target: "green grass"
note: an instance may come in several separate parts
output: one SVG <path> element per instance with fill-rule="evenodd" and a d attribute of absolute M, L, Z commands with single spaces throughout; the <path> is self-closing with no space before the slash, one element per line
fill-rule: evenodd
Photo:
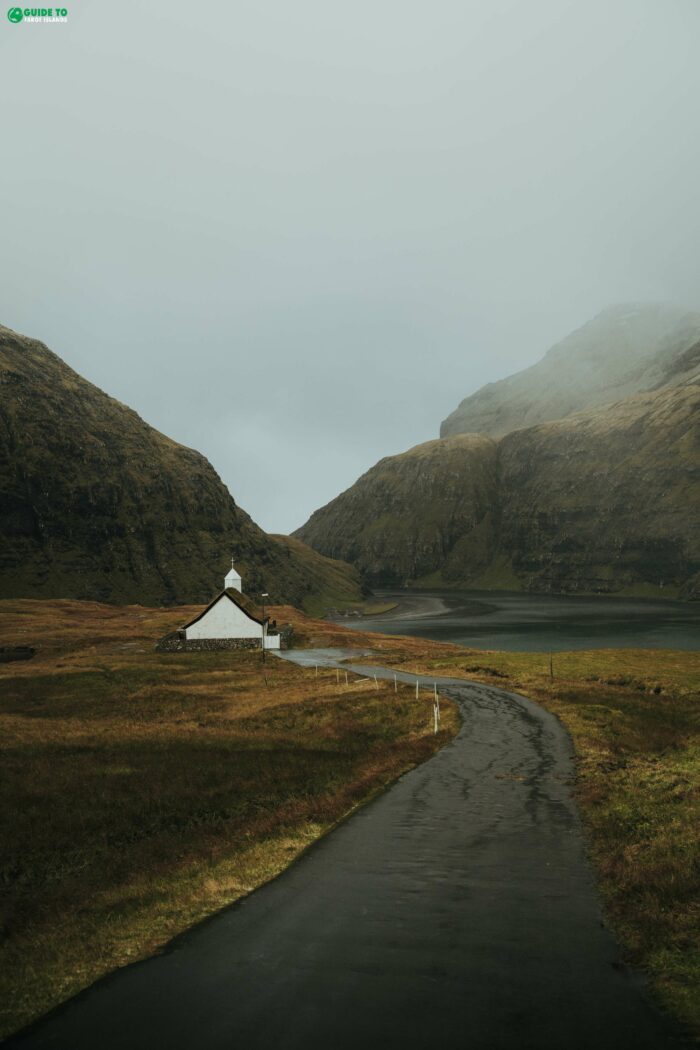
<path fill-rule="evenodd" d="M 499 591 L 503 590 L 517 592 L 524 590 L 522 582 L 513 572 L 510 559 L 504 556 L 496 556 L 483 571 L 465 580 L 446 579 L 440 569 L 415 581 L 410 581 L 408 586 L 417 589 L 431 589 L 435 588 L 448 589 L 493 590 Z"/>

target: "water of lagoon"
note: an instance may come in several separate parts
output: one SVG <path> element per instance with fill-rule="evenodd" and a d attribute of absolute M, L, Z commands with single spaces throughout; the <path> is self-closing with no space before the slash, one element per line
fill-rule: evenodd
<path fill-rule="evenodd" d="M 397 603 L 397 608 L 383 615 L 360 620 L 356 625 L 364 630 L 410 635 L 482 649 L 517 651 L 558 651 L 603 648 L 663 648 L 695 651 L 700 649 L 700 603 L 658 600 L 521 594 L 517 593 L 433 591 L 425 592 L 385 591 L 377 593 L 377 600 Z"/>

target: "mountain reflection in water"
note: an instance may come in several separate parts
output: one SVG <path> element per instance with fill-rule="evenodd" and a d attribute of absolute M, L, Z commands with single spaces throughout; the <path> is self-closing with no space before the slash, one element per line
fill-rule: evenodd
<path fill-rule="evenodd" d="M 700 648 L 700 603 L 641 599 L 533 595 L 502 592 L 408 591 L 380 591 L 375 596 L 384 603 L 395 602 L 397 607 L 384 615 L 348 621 L 352 625 L 370 631 L 418 636 L 483 649 L 518 651 L 554 651 L 603 648 L 662 648 L 696 650 Z"/>

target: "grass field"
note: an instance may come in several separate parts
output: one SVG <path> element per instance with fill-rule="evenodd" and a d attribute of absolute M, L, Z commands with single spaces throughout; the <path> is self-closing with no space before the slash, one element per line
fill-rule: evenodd
<path fill-rule="evenodd" d="M 153 641 L 194 615 L 193 609 L 114 608 L 89 602 L 0 602 L 1 644 L 41 644 L 35 660 L 0 666 L 3 734 L 3 842 L 4 934 L 0 967 L 5 975 L 3 1031 L 9 1031 L 116 967 L 158 949 L 175 933 L 272 877 L 344 814 L 429 753 L 458 727 L 456 711 L 450 707 L 441 738 L 429 735 L 430 702 L 356 681 L 339 688 L 334 672 L 311 673 L 270 658 L 264 679 L 258 654 L 155 654 Z M 551 672 L 547 654 L 481 652 L 414 638 L 376 635 L 308 618 L 287 606 L 272 610 L 279 623 L 294 622 L 296 645 L 350 646 L 375 652 L 366 659 L 407 670 L 483 681 L 530 696 L 557 714 L 570 731 L 578 755 L 576 790 L 608 914 L 630 962 L 646 968 L 662 1001 L 700 1035 L 700 654 L 649 650 L 555 653 Z"/>
<path fill-rule="evenodd" d="M 331 672 L 313 673 L 269 656 L 264 671 L 259 653 L 158 654 L 152 650 L 156 639 L 192 616 L 193 609 L 155 610 L 66 601 L 8 601 L 0 603 L 1 645 L 40 645 L 34 660 L 0 665 L 0 718 L 2 722 L 2 782 L 0 884 L 2 891 L 0 970 L 1 1034 L 11 1032 L 113 969 L 156 951 L 178 932 L 273 877 L 338 820 L 450 738 L 459 726 L 456 708 L 447 705 L 441 734 L 432 735 L 432 706 L 427 698 L 416 701 L 413 690 L 350 678 L 348 687 Z"/>

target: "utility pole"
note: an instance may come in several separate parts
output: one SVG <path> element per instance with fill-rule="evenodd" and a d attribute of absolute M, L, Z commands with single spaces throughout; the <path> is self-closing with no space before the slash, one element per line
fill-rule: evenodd
<path fill-rule="evenodd" d="M 261 640 L 262 646 L 262 659 L 264 665 L 266 660 L 265 637 L 266 633 L 265 620 L 265 599 L 269 597 L 268 591 L 261 594 L 262 602 L 262 636 Z"/>

